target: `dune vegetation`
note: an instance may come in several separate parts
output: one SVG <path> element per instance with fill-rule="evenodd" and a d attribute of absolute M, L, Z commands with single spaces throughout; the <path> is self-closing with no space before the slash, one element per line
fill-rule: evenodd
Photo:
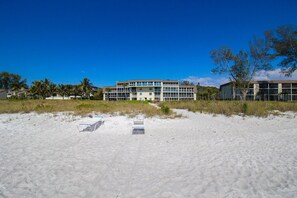
<path fill-rule="evenodd" d="M 146 102 L 136 101 L 110 101 L 88 100 L 0 100 L 0 113 L 15 113 L 22 112 L 26 113 L 31 112 L 43 113 L 48 112 L 72 112 L 76 114 L 82 115 L 94 112 L 103 113 L 107 113 L 111 114 L 115 113 L 133 115 L 140 114 L 144 114 L 149 117 L 154 116 L 172 116 L 174 113 L 170 111 L 169 112 L 165 112 L 150 105 Z"/>
<path fill-rule="evenodd" d="M 226 101 L 210 100 L 188 101 L 178 101 L 162 102 L 158 105 L 162 108 L 158 109 L 148 104 L 148 102 L 132 101 L 110 101 L 88 100 L 0 100 L 0 113 L 17 113 L 21 112 L 24 113 L 35 112 L 39 113 L 54 112 L 71 112 L 78 115 L 85 115 L 93 112 L 100 113 L 113 114 L 117 113 L 123 115 L 132 115 L 143 114 L 149 117 L 156 116 L 174 117 L 177 116 L 171 109 L 186 109 L 193 112 L 220 114 L 228 116 L 235 115 L 252 115 L 260 117 L 266 117 L 270 114 L 277 114 L 288 111 L 297 112 L 297 102 L 255 101 Z"/>
<path fill-rule="evenodd" d="M 290 111 L 297 112 L 297 102 L 290 102 L 268 101 L 229 101 L 207 100 L 201 100 L 197 101 L 179 101 L 163 102 L 159 105 L 166 106 L 170 108 L 181 109 L 186 109 L 193 112 L 209 113 L 218 114 L 223 114 L 228 116 L 235 115 L 252 115 L 262 117 L 266 117 L 270 114 L 278 114 L 279 112 L 283 112 Z"/>

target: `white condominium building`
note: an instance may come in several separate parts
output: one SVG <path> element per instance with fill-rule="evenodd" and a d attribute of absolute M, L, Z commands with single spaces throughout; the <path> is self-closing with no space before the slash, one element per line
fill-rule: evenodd
<path fill-rule="evenodd" d="M 297 101 L 297 80 L 263 80 L 261 81 L 252 81 L 248 90 L 246 99 L 249 100 L 270 100 L 279 101 L 277 100 L 286 101 Z M 220 86 L 220 99 L 225 100 L 240 100 L 241 96 L 240 91 L 234 87 L 233 83 L 229 82 Z"/>
<path fill-rule="evenodd" d="M 182 85 L 179 81 L 175 80 L 131 80 L 129 81 L 121 82 L 117 82 L 115 86 L 107 86 L 103 88 L 103 94 L 104 92 L 103 99 L 106 100 L 140 100 L 163 101 L 167 101 L 190 100 L 196 100 L 196 85 Z"/>

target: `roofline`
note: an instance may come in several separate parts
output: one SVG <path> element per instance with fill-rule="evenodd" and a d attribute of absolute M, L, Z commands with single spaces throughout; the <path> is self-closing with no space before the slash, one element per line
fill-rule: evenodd
<path fill-rule="evenodd" d="M 297 80 L 253 80 L 249 83 L 297 83 Z M 220 87 L 225 86 L 226 86 L 233 83 L 233 81 L 230 81 L 230 82 L 220 85 Z"/>
<path fill-rule="evenodd" d="M 152 82 L 150 81 L 159 82 L 179 82 L 179 80 L 174 80 L 166 79 L 168 80 L 153 79 L 146 79 L 140 80 L 142 79 L 136 79 L 138 80 L 134 80 L 120 81 L 116 81 L 116 83 L 122 83 L 137 82 Z"/>

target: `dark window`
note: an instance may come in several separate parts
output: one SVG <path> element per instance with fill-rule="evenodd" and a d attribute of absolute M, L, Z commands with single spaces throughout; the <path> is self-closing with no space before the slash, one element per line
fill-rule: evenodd
<path fill-rule="evenodd" d="M 270 83 L 269 86 L 270 90 L 272 88 L 278 88 L 278 83 Z"/>
<path fill-rule="evenodd" d="M 262 88 L 268 88 L 268 83 L 260 83 L 259 86 L 260 90 Z"/>
<path fill-rule="evenodd" d="M 289 83 L 283 83 L 282 86 L 282 88 L 291 88 L 291 84 Z"/>
<path fill-rule="evenodd" d="M 271 94 L 278 94 L 278 90 L 276 89 L 270 89 L 269 92 Z"/>
<path fill-rule="evenodd" d="M 285 94 L 290 94 L 291 93 L 291 89 L 282 89 L 282 93 Z"/>

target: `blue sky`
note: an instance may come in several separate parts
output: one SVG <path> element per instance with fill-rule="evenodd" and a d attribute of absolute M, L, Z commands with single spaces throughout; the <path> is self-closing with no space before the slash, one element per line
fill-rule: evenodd
<path fill-rule="evenodd" d="M 84 0 L 49 0 L 0 0 L 0 71 L 5 71 L 17 73 L 28 79 L 29 84 L 34 80 L 47 78 L 56 83 L 78 83 L 82 78 L 88 77 L 95 86 L 114 85 L 115 81 L 133 79 L 190 79 L 195 82 L 199 81 L 203 84 L 218 84 L 227 78 L 211 74 L 213 63 L 208 54 L 212 49 L 227 45 L 235 50 L 241 49 L 247 49 L 249 40 L 255 36 L 261 36 L 265 30 L 272 29 L 285 24 L 297 24 L 297 1 L 293 0 L 268 1 L 230 1 L 198 0 L 194 1 L 184 0 L 148 0 L 144 1 L 138 0 L 110 0 L 106 1 Z"/>

